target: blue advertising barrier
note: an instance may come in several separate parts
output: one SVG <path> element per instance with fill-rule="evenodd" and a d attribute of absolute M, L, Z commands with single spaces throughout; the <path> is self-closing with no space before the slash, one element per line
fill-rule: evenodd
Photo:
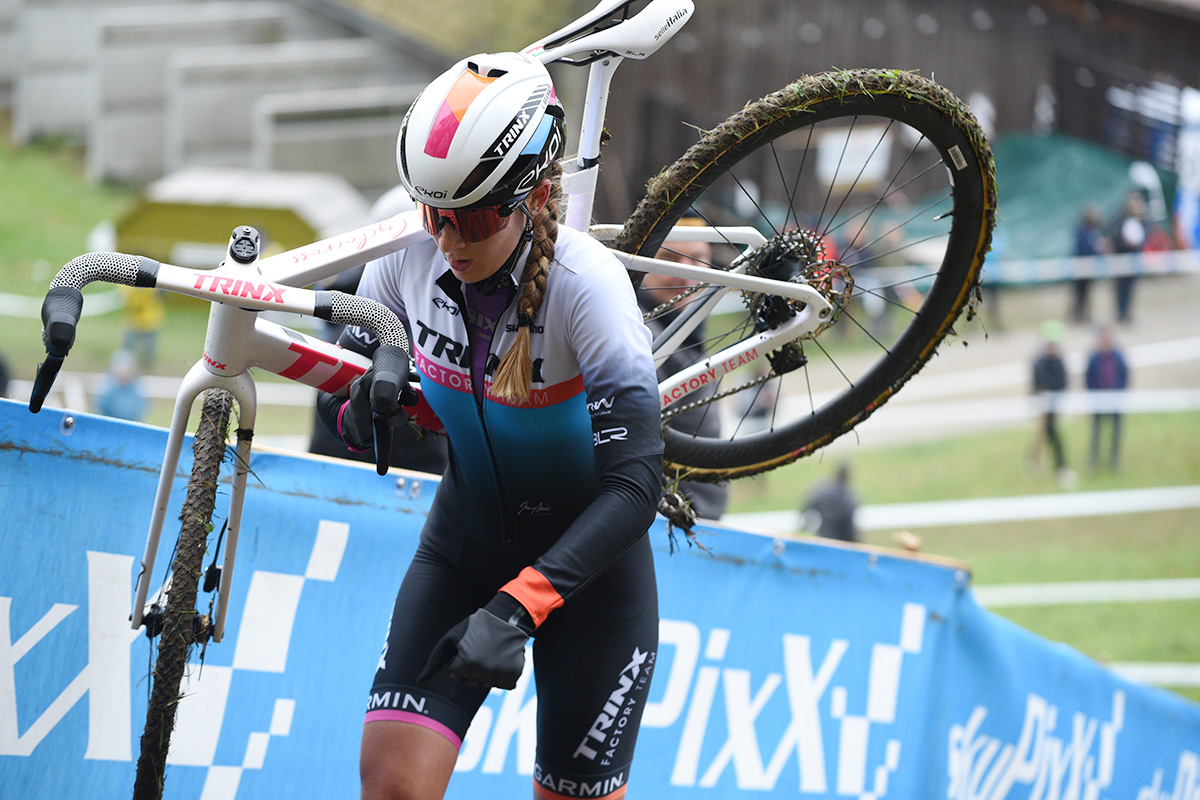
<path fill-rule="evenodd" d="M 979 607 L 963 570 L 906 556 L 816 541 L 786 541 L 716 526 L 703 530 L 707 551 L 685 546 L 671 554 L 661 520 L 652 530 L 660 585 L 661 639 L 630 786 L 631 798 L 716 798 L 740 797 L 1088 800 L 1197 800 L 1200 796 L 1200 707 L 1167 692 L 1127 682 L 1069 648 L 1046 642 Z M 211 799 L 357 797 L 357 749 L 363 713 L 393 597 L 438 481 L 428 476 L 397 473 L 384 477 L 356 464 L 263 452 L 254 454 L 225 640 L 193 655 L 167 774 L 166 797 Z M 0 798 L 128 797 L 148 691 L 151 642 L 127 622 L 166 433 L 159 429 L 48 409 L 35 416 L 19 403 L 0 400 Z M 514 691 L 492 693 L 466 737 L 449 798 L 528 797 L 534 777 L 553 786 L 554 776 L 532 775 L 536 699 L 528 671 Z M 154 585 L 160 584 L 170 545 L 165 542 Z M 217 506 L 217 530 L 227 495 L 223 489 Z M 587 787 L 597 798 L 618 787 Z"/>

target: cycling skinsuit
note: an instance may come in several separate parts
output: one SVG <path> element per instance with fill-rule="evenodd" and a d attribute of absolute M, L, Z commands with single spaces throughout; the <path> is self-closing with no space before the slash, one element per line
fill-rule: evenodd
<path fill-rule="evenodd" d="M 656 656 L 658 619 L 654 571 L 648 535 L 660 492 L 662 446 L 656 378 L 645 328 L 626 272 L 610 253 L 587 235 L 561 227 L 543 301 L 532 328 L 533 381 L 529 401 L 514 405 L 490 395 L 491 374 L 517 333 L 517 303 L 511 300 L 498 318 L 485 364 L 485 392 L 474 393 L 468 327 L 491 327 L 468 304 L 468 295 L 431 240 L 368 264 L 357 292 L 393 308 L 409 328 L 423 394 L 449 436 L 449 465 L 437 491 L 415 555 L 402 583 L 368 704 L 367 718 L 410 721 L 437 730 L 458 746 L 489 689 L 467 686 L 443 673 L 421 685 L 416 680 L 439 637 L 502 590 L 521 601 L 537 625 L 533 646 L 537 693 L 538 748 L 534 776 L 536 790 L 544 797 L 592 797 L 622 794 Z M 367 331 L 351 328 L 343 337 L 343 345 L 367 353 L 377 344 Z M 515 298 L 516 285 L 498 289 Z"/>

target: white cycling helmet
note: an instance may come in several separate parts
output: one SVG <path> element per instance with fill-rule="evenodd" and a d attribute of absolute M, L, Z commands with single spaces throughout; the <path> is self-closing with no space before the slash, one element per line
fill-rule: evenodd
<path fill-rule="evenodd" d="M 463 60 L 431 82 L 414 101 L 402 124 L 397 145 L 397 161 L 401 182 L 415 200 L 433 207 L 451 209 L 478 206 L 513 205 L 531 191 L 564 148 L 564 117 L 547 70 L 541 63 L 522 53 L 479 54 Z"/>

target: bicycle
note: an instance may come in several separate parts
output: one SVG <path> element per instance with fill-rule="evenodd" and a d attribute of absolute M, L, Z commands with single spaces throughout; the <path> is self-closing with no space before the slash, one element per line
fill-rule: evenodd
<path fill-rule="evenodd" d="M 688 365 L 661 379 L 666 472 L 676 479 L 720 481 L 771 470 L 825 446 L 874 412 L 928 361 L 964 310 L 971 316 L 980 300 L 980 275 L 996 216 L 995 168 L 986 138 L 966 106 L 942 87 L 909 71 L 857 70 L 807 76 L 749 105 L 709 132 L 649 183 L 647 193 L 624 226 L 591 224 L 607 98 L 614 71 L 626 58 L 645 59 L 679 31 L 694 11 L 692 0 L 653 0 L 635 13 L 636 0 L 602 0 L 591 12 L 525 49 L 542 62 L 589 68 L 576 155 L 564 161 L 565 225 L 591 232 L 612 246 L 636 285 L 647 271 L 687 282 L 673 298 L 646 313 L 666 326 L 652 344 L 657 365 L 676 357 Z M 159 797 L 181 676 L 191 644 L 222 638 L 255 419 L 254 366 L 343 396 L 354 378 L 375 366 L 376 471 L 386 474 L 390 432 L 387 423 L 409 364 L 405 329 L 387 308 L 354 296 L 300 288 L 427 237 L 415 211 L 264 259 L 253 228 L 235 228 L 225 261 L 212 271 L 186 269 L 131 255 L 93 252 L 71 261 L 54 279 L 42 310 L 47 358 L 39 370 L 29 408 L 39 410 L 74 339 L 85 284 L 97 280 L 168 290 L 213 302 L 203 356 L 185 376 L 176 401 L 131 615 L 132 626 L 162 632 L 134 797 Z M 145 607 L 166 507 L 193 401 L 206 394 L 167 603 Z M 222 569 L 205 578 L 206 590 L 218 592 L 207 616 L 194 610 L 233 398 L 240 407 Z M 288 311 L 371 329 L 383 344 L 372 360 L 262 319 L 262 310 Z M 694 267 L 654 256 L 684 241 L 708 243 L 715 253 L 712 264 Z M 721 433 L 708 436 L 672 426 L 679 414 L 717 415 Z M 871 303 L 891 309 L 893 319 L 867 318 Z M 750 212 L 737 218 L 738 197 Z"/>

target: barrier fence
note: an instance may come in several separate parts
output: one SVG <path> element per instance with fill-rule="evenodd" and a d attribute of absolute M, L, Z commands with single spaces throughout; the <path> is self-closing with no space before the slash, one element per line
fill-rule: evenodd
<path fill-rule="evenodd" d="M 1137 253 L 1038 259 L 989 259 L 985 267 L 983 279 L 985 284 L 1020 284 L 1049 283 L 1083 279 L 1100 279 L 1124 276 L 1165 275 L 1200 271 L 1200 249 L 1149 251 Z"/>
<path fill-rule="evenodd" d="M 1131 682 L 1065 646 L 1049 643 L 982 608 L 962 566 L 815 540 L 791 542 L 719 526 L 702 531 L 707 551 L 685 546 L 671 555 L 661 521 L 653 527 L 662 619 L 660 649 L 640 663 L 653 677 L 634 766 L 629 797 L 688 798 L 768 797 L 960 800 L 1018 798 L 1193 800 L 1200 795 L 1200 707 L 1175 695 Z M 232 800 L 239 798 L 356 796 L 359 729 L 393 597 L 438 481 L 433 477 L 395 471 L 385 478 L 358 464 L 263 452 L 253 458 L 226 639 L 198 653 L 185 691 L 166 780 L 166 797 Z M 17 402 L 0 404 L 0 798 L 118 797 L 129 794 L 148 687 L 150 641 L 128 626 L 129 606 L 166 435 L 161 429 L 48 409 L 35 416 Z M 513 691 L 492 693 L 465 739 L 449 798 L 528 796 L 532 775 L 536 697 L 528 671 Z M 618 786 L 586 787 L 596 797 Z"/>

